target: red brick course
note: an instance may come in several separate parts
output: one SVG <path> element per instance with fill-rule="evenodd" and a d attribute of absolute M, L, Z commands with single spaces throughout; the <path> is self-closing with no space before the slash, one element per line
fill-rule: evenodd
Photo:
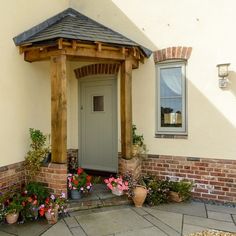
<path fill-rule="evenodd" d="M 99 64 L 92 64 L 75 69 L 74 71 L 77 79 L 87 76 L 89 76 L 99 74 L 111 74 L 117 75 L 120 67 L 121 66 L 117 63 L 101 63 Z"/>
<path fill-rule="evenodd" d="M 211 200 L 222 202 L 236 202 L 236 160 L 211 159 L 207 158 L 190 158 L 186 157 L 164 156 L 160 156 L 150 155 L 148 159 L 144 160 L 142 166 L 142 174 L 149 174 L 158 176 L 161 179 L 165 179 L 169 178 L 175 180 L 187 179 L 194 182 L 193 197 L 202 199 Z"/>
<path fill-rule="evenodd" d="M 192 49 L 191 47 L 183 47 L 179 46 L 177 47 L 170 47 L 156 51 L 154 53 L 154 59 L 155 63 L 167 60 L 178 59 L 184 60 L 188 60 L 189 59 L 191 55 Z"/>
<path fill-rule="evenodd" d="M 25 182 L 25 175 L 24 162 L 21 162 L 13 164 L 6 166 L 0 167 L 0 192 L 3 193 L 7 192 L 8 191 L 13 188 L 14 185 L 16 187 L 14 188 L 20 189 Z"/>

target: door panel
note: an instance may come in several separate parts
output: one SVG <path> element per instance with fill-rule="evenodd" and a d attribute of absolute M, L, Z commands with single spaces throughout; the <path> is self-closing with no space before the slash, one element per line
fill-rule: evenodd
<path fill-rule="evenodd" d="M 117 146 L 117 102 L 116 79 L 105 79 L 103 80 L 90 80 L 81 82 L 81 160 L 81 166 L 88 169 L 108 171 L 116 172 L 118 167 Z"/>

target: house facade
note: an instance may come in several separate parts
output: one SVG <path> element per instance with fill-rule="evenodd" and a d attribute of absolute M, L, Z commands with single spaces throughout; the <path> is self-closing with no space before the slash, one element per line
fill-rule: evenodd
<path fill-rule="evenodd" d="M 27 50 L 19 52 L 19 46 L 29 47 L 34 46 L 25 44 L 15 46 L 13 38 L 68 8 L 75 10 L 129 39 L 137 44 L 128 45 L 117 42 L 105 42 L 106 38 L 97 41 L 95 34 L 93 43 L 102 53 L 110 46 L 118 48 L 119 53 L 127 53 L 136 59 L 132 66 L 132 84 L 126 85 L 122 88 L 122 77 L 130 78 L 121 66 L 123 59 L 103 58 L 85 56 L 72 60 L 66 60 L 65 65 L 67 116 L 66 129 L 66 148 L 69 154 L 77 157 L 80 164 L 85 168 L 107 171 L 118 171 L 118 151 L 124 157 L 129 157 L 131 144 L 129 134 L 130 124 L 136 124 L 138 134 L 143 134 L 148 151 L 148 158 L 142 161 L 142 174 L 155 174 L 162 178 L 189 179 L 195 182 L 194 197 L 226 202 L 236 201 L 236 131 L 236 112 L 234 108 L 236 104 L 236 57 L 234 53 L 234 44 L 236 36 L 232 31 L 235 18 L 233 10 L 236 3 L 232 0 L 202 1 L 192 1 L 182 0 L 173 6 L 173 0 L 161 1 L 149 0 L 148 4 L 136 1 L 115 0 L 111 1 L 100 0 L 96 8 L 93 0 L 49 1 L 43 0 L 32 3 L 24 0 L 16 1 L 12 0 L 5 3 L 1 15 L 1 25 L 4 30 L 0 45 L 2 53 L 1 62 L 1 105 L 2 109 L 1 136 L 0 189 L 6 189 L 17 181 L 21 183 L 25 179 L 23 163 L 25 155 L 29 147 L 28 128 L 33 127 L 39 129 L 46 133 L 51 133 L 52 114 L 51 92 L 52 62 L 48 60 L 33 60 L 27 63 Z M 56 159 L 52 165 L 42 170 L 39 176 L 41 182 L 49 182 L 50 188 L 62 190 L 66 188 L 66 163 Z M 219 87 L 218 64 L 230 63 L 227 87 Z M 145 53 L 146 48 L 153 52 L 151 56 Z M 60 138 L 53 146 L 57 147 L 62 142 Z M 58 132 L 59 126 L 54 126 L 54 132 Z M 34 37 L 38 40 L 38 35 L 34 34 L 27 39 Z M 80 38 L 80 43 L 88 42 Z"/>

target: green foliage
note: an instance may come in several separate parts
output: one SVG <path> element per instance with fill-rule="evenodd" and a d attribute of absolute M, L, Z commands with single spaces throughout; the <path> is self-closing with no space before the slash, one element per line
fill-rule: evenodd
<path fill-rule="evenodd" d="M 50 146 L 46 144 L 47 140 L 47 136 L 43 134 L 40 130 L 36 130 L 36 129 L 31 128 L 29 129 L 31 141 L 30 148 L 26 156 L 25 161 L 26 166 L 29 171 L 29 175 L 32 176 L 33 176 L 39 171 L 41 164 L 41 163 L 48 154 L 50 150 L 49 147 Z"/>
<path fill-rule="evenodd" d="M 144 139 L 143 135 L 140 135 L 136 134 L 136 129 L 137 131 L 136 125 L 133 125 L 132 128 L 133 144 L 133 156 L 137 156 L 136 155 L 140 157 L 141 158 L 145 158 L 145 155 L 147 152 L 146 144 L 144 144 Z"/>
<path fill-rule="evenodd" d="M 41 204 L 43 203 L 48 196 L 49 194 L 49 190 L 42 185 L 41 183 L 35 182 L 31 182 L 26 186 L 27 194 L 30 195 L 36 195 L 38 200 L 38 203 Z"/>
<path fill-rule="evenodd" d="M 182 181 L 176 182 L 171 181 L 169 184 L 170 191 L 176 192 L 178 193 L 181 198 L 182 196 L 183 201 L 189 200 L 191 197 L 191 192 L 193 185 L 193 183 L 185 180 L 180 180 Z"/>
<path fill-rule="evenodd" d="M 163 203 L 167 203 L 168 201 L 170 188 L 169 190 L 169 181 L 167 180 L 159 180 L 152 176 L 147 176 L 149 177 L 144 177 L 144 182 L 145 182 L 148 189 L 148 194 L 146 199 L 146 203 L 152 206 L 153 205 L 157 205 Z"/>
<path fill-rule="evenodd" d="M 144 139 L 143 135 L 140 135 L 136 134 L 136 129 L 137 131 L 136 125 L 133 125 L 132 128 L 133 142 L 134 146 L 135 145 L 143 146 L 144 144 Z"/>
<path fill-rule="evenodd" d="M 4 206 L 5 204 L 5 212 L 6 216 L 8 214 L 14 214 L 20 212 L 23 208 L 22 203 L 21 205 L 22 199 L 22 198 L 20 194 L 19 193 L 15 193 L 12 195 L 10 195 L 6 198 L 5 199 Z"/>

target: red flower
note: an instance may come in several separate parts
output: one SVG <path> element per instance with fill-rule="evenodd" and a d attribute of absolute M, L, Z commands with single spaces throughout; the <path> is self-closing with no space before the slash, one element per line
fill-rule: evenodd
<path fill-rule="evenodd" d="M 79 175 L 83 173 L 84 172 L 83 168 L 78 168 L 77 173 Z"/>
<path fill-rule="evenodd" d="M 86 176 L 86 178 L 87 182 L 91 182 L 92 176 L 88 176 L 90 175 Z"/>
<path fill-rule="evenodd" d="M 78 185 L 79 183 L 79 181 L 77 180 L 73 180 L 73 184 Z"/>
<path fill-rule="evenodd" d="M 48 196 L 45 201 L 46 204 L 49 204 L 50 198 Z"/>
<path fill-rule="evenodd" d="M 42 207 L 39 211 L 40 216 L 43 216 L 45 212 L 45 209 L 43 208 Z"/>

